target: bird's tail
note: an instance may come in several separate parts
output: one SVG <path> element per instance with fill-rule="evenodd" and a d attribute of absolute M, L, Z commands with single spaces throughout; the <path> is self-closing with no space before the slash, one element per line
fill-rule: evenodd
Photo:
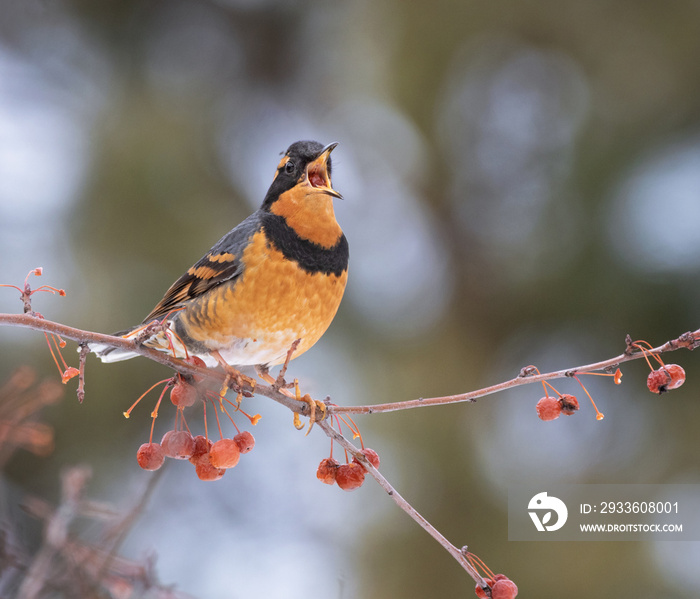
<path fill-rule="evenodd" d="M 154 324 L 162 325 L 164 323 L 150 323 L 146 325 L 142 324 L 126 330 L 114 333 L 113 336 L 128 339 L 134 339 L 139 338 L 139 343 L 147 347 L 170 354 L 176 358 L 185 358 L 190 354 L 179 338 L 172 330 L 172 321 L 167 321 L 164 326 L 158 327 L 154 330 L 147 332 L 150 326 Z M 106 344 L 96 343 L 88 343 L 89 350 L 99 357 L 102 362 L 109 363 L 131 359 L 139 355 L 138 353 L 127 349 L 117 348 Z"/>
<path fill-rule="evenodd" d="M 135 352 L 99 343 L 89 343 L 88 346 L 91 352 L 95 353 L 103 363 L 111 363 L 130 359 L 140 355 Z M 136 327 L 134 328 L 125 330 L 112 334 L 116 337 L 130 338 L 137 335 L 137 330 L 143 327 Z"/>

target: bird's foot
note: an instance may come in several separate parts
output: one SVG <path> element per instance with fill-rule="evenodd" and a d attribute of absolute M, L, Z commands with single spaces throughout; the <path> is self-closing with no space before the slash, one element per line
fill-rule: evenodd
<path fill-rule="evenodd" d="M 226 375 L 219 394 L 221 402 L 230 388 L 232 388 L 240 395 L 245 385 L 250 387 L 252 392 L 255 390 L 256 380 L 242 373 L 224 360 L 218 351 L 213 351 L 211 354 L 223 369 Z"/>
<path fill-rule="evenodd" d="M 286 383 L 285 377 L 289 363 L 294 353 L 297 349 L 302 339 L 296 339 L 291 345 L 288 351 L 277 378 L 273 378 L 269 373 L 269 366 L 261 364 L 254 366 L 259 377 L 277 390 L 282 390 L 291 386 Z M 292 397 L 291 394 L 281 391 L 287 396 Z"/>
<path fill-rule="evenodd" d="M 310 395 L 306 394 L 302 396 L 300 390 L 297 378 L 294 382 L 295 394 L 294 398 L 298 401 L 308 404 L 309 408 L 309 426 L 306 435 L 308 435 L 316 421 L 323 421 L 326 417 L 326 406 L 324 402 L 312 399 Z M 296 429 L 301 430 L 304 426 L 301 422 L 300 417 L 298 412 L 295 412 L 293 422 Z M 320 411 L 320 417 L 317 417 L 317 410 Z"/>

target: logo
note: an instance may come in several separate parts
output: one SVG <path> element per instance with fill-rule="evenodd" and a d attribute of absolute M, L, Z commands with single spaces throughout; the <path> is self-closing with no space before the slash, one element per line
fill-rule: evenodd
<path fill-rule="evenodd" d="M 537 530 L 541 532 L 548 531 L 556 531 L 563 527 L 568 517 L 568 511 L 564 502 L 558 498 L 552 496 L 548 496 L 546 492 L 541 492 L 532 497 L 528 505 L 528 512 Z M 556 514 L 556 519 L 554 523 L 550 524 L 553 514 Z"/>

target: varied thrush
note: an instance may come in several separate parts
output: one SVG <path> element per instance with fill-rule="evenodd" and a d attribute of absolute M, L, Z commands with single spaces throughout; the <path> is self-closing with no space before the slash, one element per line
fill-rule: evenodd
<path fill-rule="evenodd" d="M 260 208 L 223 237 L 171 287 L 141 325 L 115 334 L 138 340 L 144 345 L 183 358 L 187 355 L 199 356 L 208 366 L 271 366 L 284 363 L 291 345 L 299 338 L 294 358 L 311 348 L 327 330 L 337 311 L 346 286 L 349 252 L 347 240 L 335 218 L 332 198 L 343 197 L 331 187 L 331 155 L 337 143 L 324 146 L 314 141 L 299 141 L 290 146 L 279 163 L 272 183 Z M 106 363 L 132 358 L 136 353 L 91 343 L 90 348 Z"/>

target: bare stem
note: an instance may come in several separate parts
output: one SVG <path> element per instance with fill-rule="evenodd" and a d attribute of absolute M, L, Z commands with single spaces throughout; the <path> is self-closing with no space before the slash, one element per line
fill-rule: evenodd
<path fill-rule="evenodd" d="M 85 367 L 87 356 L 89 352 L 89 348 L 87 344 L 81 342 L 79 352 L 80 355 L 79 360 L 79 381 L 77 391 L 77 397 L 80 403 L 82 403 L 84 399 L 85 395 Z"/>

